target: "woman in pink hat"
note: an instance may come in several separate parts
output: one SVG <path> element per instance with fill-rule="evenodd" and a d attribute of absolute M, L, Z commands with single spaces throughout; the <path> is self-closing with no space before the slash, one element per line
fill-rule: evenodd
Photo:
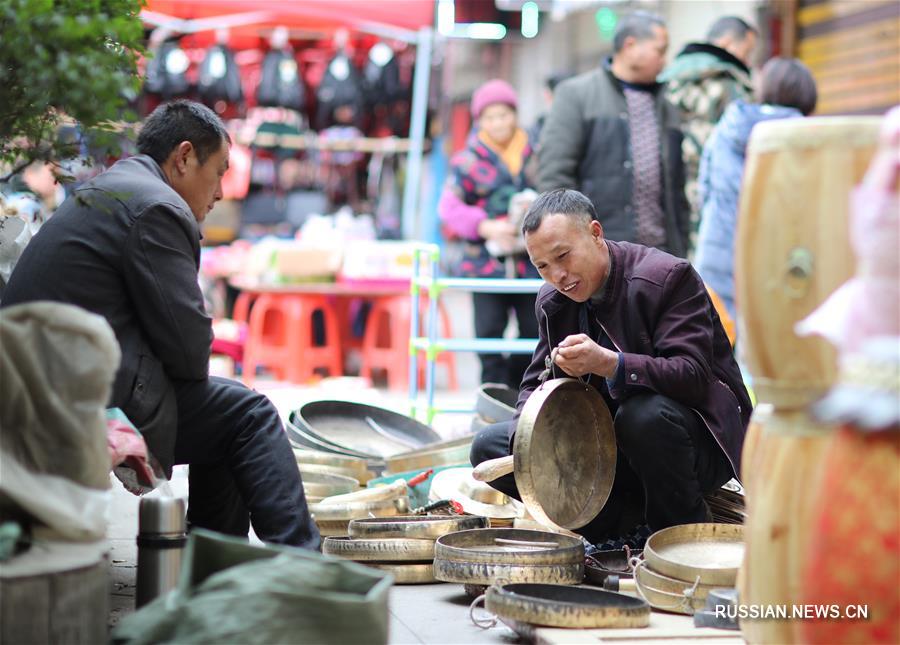
<path fill-rule="evenodd" d="M 499 278 L 539 278 L 538 274 L 527 258 L 518 225 L 534 194 L 537 160 L 527 133 L 517 125 L 517 93 L 506 81 L 495 79 L 482 84 L 473 94 L 470 111 L 476 124 L 465 148 L 451 159 L 452 170 L 438 206 L 445 238 L 463 242 L 463 257 L 453 271 L 465 277 Z M 533 294 L 499 294 L 473 293 L 475 335 L 481 338 L 501 338 L 514 311 L 521 338 L 537 338 L 537 330 Z M 530 359 L 530 355 L 481 354 L 481 382 L 506 384 L 517 389 Z"/>

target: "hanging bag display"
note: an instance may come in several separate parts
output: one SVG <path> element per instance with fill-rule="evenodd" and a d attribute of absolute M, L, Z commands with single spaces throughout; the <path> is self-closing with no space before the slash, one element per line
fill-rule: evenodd
<path fill-rule="evenodd" d="M 148 63 L 144 88 L 145 92 L 159 95 L 165 100 L 186 94 L 190 88 L 186 73 L 190 63 L 188 58 L 176 40 L 163 42 Z"/>
<path fill-rule="evenodd" d="M 378 42 L 370 49 L 364 69 L 363 74 L 368 104 L 373 107 L 380 106 L 386 106 L 402 98 L 405 90 L 400 79 L 400 69 L 393 50 L 386 43 Z"/>
<path fill-rule="evenodd" d="M 234 104 L 243 102 L 243 93 L 239 71 L 232 51 L 226 45 L 216 44 L 209 49 L 201 65 L 198 83 L 198 90 L 201 100 L 210 107 L 214 107 L 217 102 L 224 102 Z"/>
<path fill-rule="evenodd" d="M 293 53 L 287 49 L 273 49 L 268 52 L 263 60 L 261 77 L 257 92 L 257 102 L 259 106 L 288 108 L 301 112 L 305 112 L 305 91 Z"/>
<path fill-rule="evenodd" d="M 359 119 L 364 103 L 364 96 L 362 80 L 359 73 L 346 53 L 342 49 L 330 61 L 316 93 L 318 108 L 316 121 L 317 129 L 321 130 L 335 124 L 334 112 L 337 107 L 348 106 L 352 108 L 355 122 Z"/>

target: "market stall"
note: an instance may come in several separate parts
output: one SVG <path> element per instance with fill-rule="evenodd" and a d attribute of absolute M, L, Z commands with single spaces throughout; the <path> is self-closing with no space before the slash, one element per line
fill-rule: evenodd
<path fill-rule="evenodd" d="M 140 15 L 150 31 L 149 48 L 153 55 L 145 63 L 146 81 L 138 110 L 146 113 L 162 100 L 186 96 L 206 103 L 226 120 L 233 137 L 232 169 L 225 181 L 226 200 L 239 201 L 239 210 L 226 202 L 211 220 L 207 239 L 223 242 L 251 227 L 249 235 L 270 230 L 282 235 L 293 233 L 307 215 L 349 205 L 355 213 L 372 213 L 384 238 L 415 236 L 415 206 L 418 202 L 426 117 L 434 3 L 421 0 L 402 0 L 373 7 L 355 0 L 268 3 L 263 7 L 247 1 L 162 0 L 149 2 Z"/>

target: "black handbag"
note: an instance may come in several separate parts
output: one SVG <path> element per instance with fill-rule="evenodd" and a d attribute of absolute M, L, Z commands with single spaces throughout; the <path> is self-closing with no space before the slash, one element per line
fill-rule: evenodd
<path fill-rule="evenodd" d="M 298 70 L 297 62 L 289 50 L 270 50 L 266 55 L 263 61 L 261 75 L 256 97 L 258 106 L 281 107 L 295 110 L 299 112 L 305 112 L 305 105 L 306 95 L 304 86 Z"/>
<path fill-rule="evenodd" d="M 165 100 L 187 94 L 190 89 L 190 84 L 187 79 L 186 74 L 189 64 L 187 57 L 177 41 L 165 41 L 155 51 L 147 66 L 144 88 L 145 92 L 162 96 Z"/>
<path fill-rule="evenodd" d="M 401 82 L 399 65 L 393 51 L 388 45 L 378 42 L 371 48 L 363 72 L 367 99 L 370 106 L 385 106 L 403 98 L 406 89 Z"/>
<path fill-rule="evenodd" d="M 358 71 L 351 60 L 343 51 L 339 51 L 329 63 L 324 74 L 316 93 L 318 108 L 316 120 L 316 128 L 321 130 L 335 124 L 333 112 L 337 107 L 348 106 L 352 108 L 354 113 L 354 125 L 359 125 L 364 103 L 364 93 L 362 80 Z"/>
<path fill-rule="evenodd" d="M 225 45 L 215 45 L 208 50 L 200 68 L 198 84 L 198 92 L 202 102 L 213 108 L 217 102 L 239 103 L 244 99 L 239 70 L 235 62 L 233 52 Z"/>

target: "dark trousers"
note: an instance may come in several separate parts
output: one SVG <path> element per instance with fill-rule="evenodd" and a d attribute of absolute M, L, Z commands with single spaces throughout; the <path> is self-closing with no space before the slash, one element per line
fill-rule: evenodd
<path fill-rule="evenodd" d="M 232 535 L 247 537 L 251 520 L 256 535 L 263 541 L 317 549 L 320 541 L 319 532 L 309 513 L 298 468 L 278 414 L 273 404 L 264 396 L 237 382 L 222 378 L 211 377 L 203 381 L 176 381 L 175 385 L 179 415 L 175 452 L 175 464 L 189 464 L 189 494 L 187 518 L 190 525 Z"/>
<path fill-rule="evenodd" d="M 534 313 L 535 301 L 535 294 L 511 294 L 473 293 L 474 323 L 476 338 L 502 338 L 510 318 L 510 313 L 515 312 L 520 338 L 538 338 L 537 320 Z M 502 354 L 479 354 L 482 369 L 480 382 L 505 384 L 517 390 L 523 375 L 531 360 L 531 354 L 512 354 L 507 357 Z"/>
<path fill-rule="evenodd" d="M 703 494 L 714 490 L 729 480 L 733 475 L 730 463 L 701 419 L 689 408 L 669 398 L 654 393 L 632 397 L 620 404 L 614 418 L 614 426 L 618 449 L 616 473 L 610 497 L 602 511 L 590 523 L 576 531 L 592 543 L 622 536 L 638 523 L 647 522 L 653 531 L 679 524 L 710 521 L 709 512 Z M 490 425 L 475 437 L 469 457 L 473 465 L 510 454 L 509 432 L 514 421 Z M 507 475 L 490 483 L 495 489 L 521 500 L 513 475 Z"/>

